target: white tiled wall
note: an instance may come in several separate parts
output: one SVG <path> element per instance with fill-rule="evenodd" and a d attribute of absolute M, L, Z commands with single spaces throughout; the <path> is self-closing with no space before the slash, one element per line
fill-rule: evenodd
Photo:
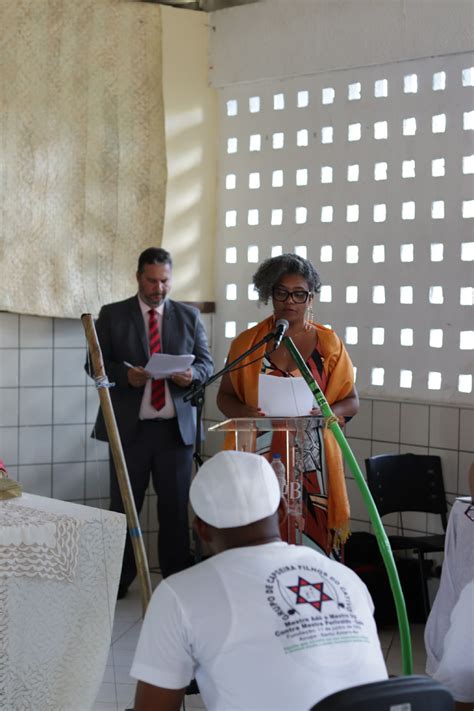
<path fill-rule="evenodd" d="M 96 388 L 85 372 L 86 344 L 82 323 L 78 320 L 37 317 L 0 312 L 0 458 L 4 460 L 11 477 L 17 479 L 29 493 L 105 508 L 109 507 L 108 445 L 90 438 L 99 403 Z M 150 491 L 141 516 L 141 523 L 149 554 L 150 565 L 156 565 L 156 496 Z M 203 314 L 203 320 L 209 335 L 211 331 L 211 316 Z"/>

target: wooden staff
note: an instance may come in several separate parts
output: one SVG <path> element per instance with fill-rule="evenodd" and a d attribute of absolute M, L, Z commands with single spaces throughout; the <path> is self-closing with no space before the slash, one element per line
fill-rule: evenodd
<path fill-rule="evenodd" d="M 105 372 L 102 355 L 93 320 L 91 314 L 82 314 L 81 319 L 88 344 L 95 379 L 98 389 L 99 397 L 107 432 L 127 521 L 128 528 L 133 548 L 140 588 L 143 614 L 144 615 L 151 596 L 151 583 L 146 553 L 123 451 L 109 391 L 109 382 Z"/>

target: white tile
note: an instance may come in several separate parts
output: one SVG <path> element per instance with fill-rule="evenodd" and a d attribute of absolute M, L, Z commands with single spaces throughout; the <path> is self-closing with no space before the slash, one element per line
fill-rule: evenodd
<path fill-rule="evenodd" d="M 352 437 L 347 440 L 350 447 L 365 478 L 365 459 L 371 457 L 371 441 L 363 439 L 357 439 Z M 353 474 L 348 465 L 345 461 L 345 466 L 346 476 L 353 477 Z"/>
<path fill-rule="evenodd" d="M 400 444 L 400 454 L 412 453 L 415 454 L 428 454 L 428 447 L 425 447 L 408 444 Z"/>
<path fill-rule="evenodd" d="M 203 413 L 204 418 L 217 422 L 221 422 L 228 418 L 217 408 L 216 399 L 217 393 L 221 382 L 216 382 L 210 386 L 206 390 L 205 397 L 206 397 L 204 406 Z"/>
<path fill-rule="evenodd" d="M 424 643 L 424 624 L 411 624 L 410 625 L 410 631 L 412 644 L 413 658 L 413 673 L 418 674 L 425 675 L 426 653 Z M 394 635 L 393 642 L 386 661 L 389 674 L 397 676 L 402 675 L 402 662 L 400 637 L 398 633 Z"/>
<path fill-rule="evenodd" d="M 399 442 L 400 414 L 400 403 L 380 401 L 373 401 L 373 439 L 391 442 Z"/>
<path fill-rule="evenodd" d="M 1 312 L 0 315 L 0 348 L 17 348 L 19 344 L 19 316 L 13 313 Z"/>
<path fill-rule="evenodd" d="M 95 422 L 100 404 L 98 392 L 95 385 L 90 385 L 88 379 L 86 390 L 86 422 L 93 424 Z"/>
<path fill-rule="evenodd" d="M 140 633 L 141 625 L 135 624 L 133 627 L 123 634 L 113 643 L 114 649 L 119 649 L 130 650 L 134 652 L 137 646 L 138 638 Z"/>
<path fill-rule="evenodd" d="M 460 441 L 459 448 L 464 451 L 469 451 L 474 452 L 474 410 L 461 409 L 460 414 Z"/>
<path fill-rule="evenodd" d="M 136 680 L 130 676 L 130 666 L 119 666 L 115 665 L 106 667 L 104 675 L 103 682 L 114 683 L 131 684 L 135 684 Z"/>
<path fill-rule="evenodd" d="M 18 464 L 18 427 L 0 427 L 0 447 L 1 457 L 7 467 Z"/>
<path fill-rule="evenodd" d="M 222 451 L 224 443 L 224 433 L 220 432 L 211 432 L 207 431 L 210 426 L 217 424 L 215 421 L 205 420 L 204 423 L 205 435 L 205 439 L 202 445 L 202 452 L 204 456 L 209 457 L 213 456 L 218 452 Z"/>
<path fill-rule="evenodd" d="M 86 436 L 85 429 L 85 425 L 55 425 L 54 431 L 53 462 L 81 462 L 85 460 L 85 440 Z"/>
<path fill-rule="evenodd" d="M 372 400 L 361 399 L 358 413 L 351 420 L 346 426 L 347 435 L 353 437 L 371 439 L 372 437 Z"/>
<path fill-rule="evenodd" d="M 441 517 L 439 514 L 433 514 L 427 513 L 427 533 L 432 534 L 443 534 L 444 530 Z"/>
<path fill-rule="evenodd" d="M 23 387 L 40 385 L 45 386 L 52 384 L 52 367 L 53 353 L 51 349 L 25 349 L 20 352 L 20 385 Z"/>
<path fill-rule="evenodd" d="M 72 348 L 76 347 L 83 348 L 83 357 L 84 363 L 86 356 L 86 341 L 85 332 L 81 320 L 79 319 L 55 318 L 54 321 L 54 346 L 57 348 Z"/>
<path fill-rule="evenodd" d="M 135 680 L 134 683 L 128 684 L 122 684 L 102 683 L 98 693 L 96 701 L 100 703 L 109 703 L 118 702 L 122 704 L 129 704 L 133 707 L 136 685 Z"/>
<path fill-rule="evenodd" d="M 406 535 L 410 535 L 409 531 L 425 533 L 427 530 L 427 514 L 422 512 L 407 511 L 403 513 L 403 524 L 406 534 Z"/>
<path fill-rule="evenodd" d="M 458 490 L 457 494 L 460 496 L 469 494 L 469 483 L 468 479 L 469 469 L 473 461 L 472 453 L 464 452 L 459 452 L 459 473 Z"/>
<path fill-rule="evenodd" d="M 109 447 L 108 443 L 90 437 L 90 428 L 88 424 L 86 427 L 86 461 L 96 461 L 107 460 L 108 462 L 109 456 Z"/>
<path fill-rule="evenodd" d="M 205 314 L 200 313 L 200 317 L 205 329 L 207 335 L 209 348 L 212 349 L 212 343 L 213 321 L 213 314 L 209 313 Z"/>
<path fill-rule="evenodd" d="M 53 411 L 54 419 L 54 424 L 72 424 L 85 422 L 85 411 L 86 391 L 85 387 L 78 386 L 66 387 L 59 386 L 53 388 L 53 399 L 54 407 Z"/>
<path fill-rule="evenodd" d="M 16 426 L 18 423 L 18 401 L 19 395 L 18 388 L 0 388 L 0 426 Z"/>
<path fill-rule="evenodd" d="M 30 427 L 23 427 L 19 428 L 19 460 L 20 464 L 44 464 L 51 461 L 52 433 L 52 426 L 32 426 Z"/>
<path fill-rule="evenodd" d="M 47 464 L 40 465 L 20 466 L 19 469 L 19 480 L 25 492 L 31 494 L 40 496 L 51 497 L 52 486 L 51 465 Z"/>
<path fill-rule="evenodd" d="M 52 348 L 53 344 L 52 329 L 52 318 L 25 315 L 20 315 L 20 344 L 22 348 L 27 348 L 31 347 L 38 348 Z"/>
<path fill-rule="evenodd" d="M 53 464 L 53 497 L 61 500 L 68 501 L 80 499 L 84 498 L 85 483 L 84 478 L 84 470 L 85 466 L 83 462 L 80 463 Z"/>
<path fill-rule="evenodd" d="M 443 448 L 458 449 L 459 433 L 459 411 L 457 408 L 430 406 L 430 422 L 429 445 L 432 447 Z"/>
<path fill-rule="evenodd" d="M 114 619 L 112 634 L 112 645 L 116 642 L 128 632 L 133 629 L 137 623 L 133 621 L 121 619 Z M 114 648 L 129 648 L 124 646 L 117 647 Z"/>
<path fill-rule="evenodd" d="M 7 471 L 9 478 L 13 480 L 18 481 L 19 473 L 19 467 L 17 466 L 7 466 Z"/>
<path fill-rule="evenodd" d="M 424 446 L 428 446 L 428 435 L 429 407 L 424 405 L 409 404 L 401 403 L 401 410 L 400 442 L 403 443 Z"/>
<path fill-rule="evenodd" d="M 443 479 L 446 492 L 456 493 L 458 488 L 458 452 L 453 450 L 448 450 L 433 448 L 429 448 L 429 455 L 439 456 L 441 460 Z"/>
<path fill-rule="evenodd" d="M 56 348 L 54 352 L 54 386 L 81 385 L 85 385 L 87 376 L 84 369 L 85 355 L 84 350 L 79 348 Z"/>
<path fill-rule="evenodd" d="M 359 520 L 368 520 L 370 516 L 368 510 L 358 486 L 354 479 L 348 479 L 346 482 L 347 490 L 350 504 L 351 518 L 353 517 Z"/>
<path fill-rule="evenodd" d="M 19 390 L 19 419 L 20 425 L 47 425 L 51 424 L 52 416 L 52 390 L 48 387 L 21 387 Z"/>
<path fill-rule="evenodd" d="M 185 698 L 185 705 L 186 709 L 201 709 L 205 711 L 206 708 L 200 694 L 194 694 L 192 695 L 187 695 Z"/>
<path fill-rule="evenodd" d="M 7 350 L 0 350 L 0 387 L 17 387 L 19 383 L 19 351 L 16 349 L 9 349 Z"/>
<path fill-rule="evenodd" d="M 86 498 L 108 498 L 110 495 L 110 485 L 109 462 L 108 460 L 102 460 L 100 461 L 90 461 L 86 463 Z"/>
<path fill-rule="evenodd" d="M 372 456 L 377 456 L 381 454 L 395 454 L 399 453 L 399 446 L 391 442 L 381 441 L 375 441 L 375 439 L 372 443 Z"/>
<path fill-rule="evenodd" d="M 130 669 L 132 664 L 134 655 L 134 651 L 125 649 L 121 649 L 111 648 L 109 655 L 107 659 L 107 666 L 111 665 L 120 666 L 128 666 Z"/>

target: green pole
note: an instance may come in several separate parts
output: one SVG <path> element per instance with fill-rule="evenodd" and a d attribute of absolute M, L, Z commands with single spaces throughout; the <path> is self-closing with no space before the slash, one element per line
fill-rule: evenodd
<path fill-rule="evenodd" d="M 325 397 L 293 342 L 291 338 L 285 337 L 283 342 L 288 349 L 315 398 L 328 426 L 332 431 L 353 474 L 368 510 L 380 551 L 387 571 L 396 609 L 400 636 L 403 674 L 408 675 L 413 674 L 413 664 L 410 632 L 405 602 L 391 548 L 377 509 L 359 466 L 349 445 L 338 423 L 337 418 L 332 411 Z"/>

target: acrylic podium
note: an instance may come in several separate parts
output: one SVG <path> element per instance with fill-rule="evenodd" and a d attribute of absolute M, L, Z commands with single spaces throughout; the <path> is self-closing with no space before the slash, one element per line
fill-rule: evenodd
<path fill-rule="evenodd" d="M 287 501 L 288 507 L 288 516 L 284 531 L 287 542 L 301 544 L 304 526 L 303 509 L 303 489 L 304 449 L 305 433 L 310 429 L 323 425 L 323 418 L 315 417 L 262 417 L 260 418 L 242 418 L 230 419 L 208 428 L 214 432 L 234 433 L 235 440 L 234 449 L 242 451 L 255 452 L 264 456 L 270 461 L 274 453 L 278 452 L 285 467 L 286 485 L 283 493 Z"/>

